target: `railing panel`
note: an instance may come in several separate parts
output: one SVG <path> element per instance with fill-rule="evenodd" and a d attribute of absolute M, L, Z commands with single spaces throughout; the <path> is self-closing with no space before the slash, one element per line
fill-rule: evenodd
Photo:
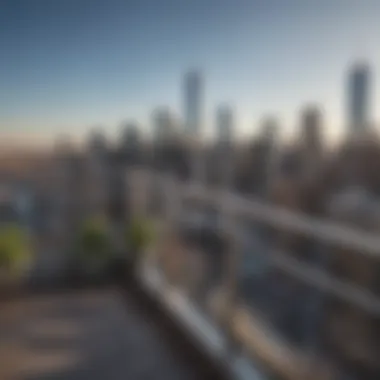
<path fill-rule="evenodd" d="M 227 340 L 226 355 L 235 356 L 245 352 L 256 363 L 258 359 L 268 371 L 289 379 L 341 379 L 345 371 L 351 374 L 353 379 L 372 379 L 362 368 L 371 368 L 372 374 L 379 374 L 380 351 L 376 338 L 368 336 L 379 331 L 380 302 L 376 286 L 378 260 L 380 256 L 380 238 L 372 234 L 329 222 L 311 218 L 224 191 L 202 187 L 199 183 L 180 183 L 167 176 L 159 176 L 151 195 L 159 199 L 160 211 L 154 214 L 160 228 L 161 239 L 158 245 L 157 263 L 170 284 L 191 300 L 196 308 L 218 327 Z M 351 267 L 347 273 L 342 269 Z"/>

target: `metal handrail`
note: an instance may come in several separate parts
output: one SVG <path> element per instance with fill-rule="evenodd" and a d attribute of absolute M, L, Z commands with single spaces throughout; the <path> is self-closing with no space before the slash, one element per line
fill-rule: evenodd
<path fill-rule="evenodd" d="M 207 187 L 198 182 L 180 182 L 169 176 L 161 176 L 155 172 L 155 178 L 166 192 L 165 200 L 175 204 L 174 199 L 184 201 L 192 201 L 219 209 L 221 216 L 219 225 L 238 245 L 242 236 L 239 231 L 241 225 L 237 220 L 242 219 L 265 224 L 286 231 L 304 236 L 350 250 L 375 260 L 380 259 L 380 238 L 373 234 L 326 220 L 322 220 L 264 203 L 256 198 L 249 199 L 224 189 Z M 293 257 L 285 252 L 270 248 L 267 255 L 272 267 L 277 268 L 296 279 L 316 289 L 322 293 L 328 294 L 356 307 L 371 315 L 380 316 L 380 299 L 368 290 L 359 286 L 337 278 L 334 274 L 330 274 L 326 268 L 321 268 Z M 233 272 L 228 275 L 228 288 L 232 287 L 238 276 L 237 267 L 233 266 Z M 227 308 L 239 310 L 238 304 L 234 305 L 234 300 L 229 300 Z M 236 252 L 231 251 L 231 258 L 237 262 L 240 260 Z M 167 216 L 170 222 L 175 222 L 172 218 L 176 213 L 171 210 Z M 329 250 L 330 255 L 334 255 L 334 250 Z M 232 318 L 228 322 L 232 324 Z"/>
<path fill-rule="evenodd" d="M 298 233 L 336 245 L 355 249 L 361 254 L 365 254 L 376 259 L 380 259 L 380 238 L 372 234 L 355 230 L 355 229 L 327 221 L 323 221 L 304 215 L 263 203 L 255 199 L 248 199 L 224 190 L 207 188 L 196 182 L 186 183 L 176 182 L 177 188 L 184 200 L 195 200 L 216 207 L 221 207 L 232 216 L 245 217 L 254 221 L 262 222 L 278 228 Z M 324 292 L 339 298 L 373 315 L 380 315 L 380 299 L 369 291 L 361 287 L 339 279 L 312 265 L 301 261 L 279 251 L 270 250 L 270 259 L 272 264 L 293 277 Z M 239 236 L 237 232 L 238 228 L 226 217 L 224 221 L 224 230 L 236 229 L 231 233 L 235 238 Z M 164 177 L 160 179 L 164 184 L 169 177 Z"/>
<path fill-rule="evenodd" d="M 259 221 L 284 230 L 290 230 L 291 232 L 298 233 L 330 243 L 337 246 L 345 247 L 376 259 L 380 259 L 380 238 L 374 234 L 369 233 L 339 224 L 328 221 L 315 218 L 278 207 L 263 203 L 263 201 L 254 198 L 248 199 L 227 191 L 208 189 L 196 183 L 193 183 L 188 186 L 183 186 L 183 196 L 188 199 L 192 199 L 217 206 L 224 203 L 234 216 L 246 217 L 254 221 Z"/>

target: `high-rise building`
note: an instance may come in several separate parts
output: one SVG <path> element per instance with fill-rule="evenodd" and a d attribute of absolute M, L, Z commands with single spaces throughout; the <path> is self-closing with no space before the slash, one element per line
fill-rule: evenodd
<path fill-rule="evenodd" d="M 139 143 L 140 138 L 137 124 L 133 122 L 128 122 L 122 127 L 121 136 L 121 145 L 123 149 L 127 150 L 132 147 L 135 148 Z"/>
<path fill-rule="evenodd" d="M 269 116 L 262 121 L 261 137 L 260 141 L 261 149 L 261 155 L 258 156 L 259 164 L 257 169 L 260 173 L 261 170 L 261 179 L 262 183 L 259 185 L 264 194 L 267 195 L 277 175 L 278 167 L 278 148 L 277 144 L 278 130 L 278 122 L 275 117 Z"/>
<path fill-rule="evenodd" d="M 129 163 L 134 164 L 138 162 L 141 145 L 141 141 L 138 124 L 134 122 L 130 121 L 123 126 L 121 131 L 120 146 L 120 152 L 122 156 L 125 163 Z"/>
<path fill-rule="evenodd" d="M 310 179 L 312 180 L 317 178 L 322 166 L 323 154 L 323 146 L 321 129 L 322 127 L 322 115 L 320 109 L 315 106 L 308 106 L 302 111 L 301 118 L 301 143 L 302 155 L 303 175 L 305 179 Z"/>
<path fill-rule="evenodd" d="M 158 168 L 166 170 L 172 170 L 176 165 L 175 151 L 178 146 L 178 143 L 176 131 L 176 122 L 169 108 L 165 107 L 160 107 L 155 110 L 152 115 L 154 150 L 154 165 Z"/>
<path fill-rule="evenodd" d="M 231 186 L 233 179 L 233 163 L 234 159 L 233 154 L 232 138 L 233 128 L 233 113 L 231 108 L 227 105 L 222 105 L 217 108 L 216 113 L 217 140 L 215 162 L 215 169 L 217 177 L 217 181 L 223 186 Z"/>
<path fill-rule="evenodd" d="M 322 118 L 321 112 L 318 107 L 314 106 L 308 106 L 302 111 L 301 120 L 301 133 L 302 143 L 310 150 L 319 150 L 322 144 L 321 129 Z"/>
<path fill-rule="evenodd" d="M 156 109 L 153 114 L 153 131 L 154 141 L 157 143 L 167 142 L 173 138 L 175 133 L 174 119 L 171 113 L 169 108 L 162 107 Z"/>
<path fill-rule="evenodd" d="M 92 157 L 97 159 L 98 160 L 104 160 L 106 156 L 108 148 L 107 145 L 107 140 L 101 128 L 94 128 L 90 133 L 88 140 L 88 147 L 89 153 Z"/>
<path fill-rule="evenodd" d="M 353 132 L 362 131 L 367 128 L 368 124 L 369 110 L 369 88 L 370 74 L 369 65 L 361 63 L 354 66 L 351 70 L 349 75 L 348 92 L 348 120 L 350 131 Z"/>
<path fill-rule="evenodd" d="M 86 198 L 84 208 L 85 209 L 84 213 L 88 215 L 104 215 L 106 203 L 107 191 L 106 181 L 108 168 L 109 152 L 106 136 L 101 128 L 95 128 L 90 133 L 88 140 L 88 150 L 83 165 L 83 194 L 86 194 Z"/>
<path fill-rule="evenodd" d="M 233 116 L 232 111 L 230 107 L 225 105 L 221 105 L 223 106 L 219 106 L 216 112 L 217 134 L 217 138 L 218 142 L 223 143 L 228 143 L 231 141 L 233 129 Z"/>
<path fill-rule="evenodd" d="M 186 74 L 184 85 L 184 119 L 185 135 L 187 138 L 187 143 L 190 143 L 191 150 L 190 157 L 190 173 L 192 173 L 193 178 L 195 178 L 199 181 L 203 181 L 205 173 L 204 160 L 203 154 L 204 154 L 203 148 L 200 144 L 200 140 L 202 132 L 203 94 L 203 80 L 199 71 L 193 70 Z"/>
<path fill-rule="evenodd" d="M 185 78 L 184 89 L 184 112 L 185 133 L 193 137 L 198 137 L 201 131 L 202 117 L 203 86 L 203 81 L 200 72 L 193 70 L 186 74 Z"/>

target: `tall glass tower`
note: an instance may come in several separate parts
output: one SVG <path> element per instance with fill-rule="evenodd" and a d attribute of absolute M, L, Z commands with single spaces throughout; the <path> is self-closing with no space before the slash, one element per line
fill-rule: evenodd
<path fill-rule="evenodd" d="M 202 112 L 203 90 L 203 80 L 201 74 L 197 70 L 192 70 L 186 74 L 185 78 L 184 89 L 184 102 L 185 132 L 191 136 L 198 136 L 201 131 L 200 131 L 202 120 Z"/>
<path fill-rule="evenodd" d="M 228 105 L 222 105 L 217 108 L 216 113 L 217 132 L 218 138 L 219 143 L 230 143 L 231 141 L 233 130 L 233 119 L 232 110 Z"/>
<path fill-rule="evenodd" d="M 367 128 L 369 120 L 369 90 L 370 72 L 368 64 L 357 64 L 352 68 L 349 76 L 348 91 L 348 120 L 350 131 L 353 132 L 363 131 Z"/>
<path fill-rule="evenodd" d="M 203 181 L 205 170 L 203 156 L 203 150 L 201 146 L 201 137 L 203 98 L 203 79 L 199 71 L 193 70 L 185 74 L 184 89 L 184 128 L 185 136 L 189 139 L 187 140 L 190 144 L 191 154 L 190 164 L 192 176 L 199 181 Z"/>
<path fill-rule="evenodd" d="M 216 111 L 217 142 L 217 159 L 216 164 L 220 181 L 222 186 L 231 187 L 233 180 L 233 148 L 232 143 L 233 126 L 234 122 L 232 109 L 227 105 L 220 105 Z"/>

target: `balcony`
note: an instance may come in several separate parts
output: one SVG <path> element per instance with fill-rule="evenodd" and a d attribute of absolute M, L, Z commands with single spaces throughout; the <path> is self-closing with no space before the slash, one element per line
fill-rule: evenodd
<path fill-rule="evenodd" d="M 376 331 L 380 305 L 377 293 L 356 278 L 345 277 L 334 270 L 334 258 L 344 252 L 351 257 L 365 257 L 371 267 L 376 267 L 380 249 L 380 238 L 371 234 L 328 222 L 317 220 L 267 205 L 255 199 L 247 199 L 227 191 L 207 188 L 196 183 L 178 181 L 170 176 L 140 170 L 128 173 L 127 181 L 133 216 L 148 218 L 154 222 L 157 240 L 153 248 L 146 252 L 136 269 L 133 284 L 95 289 L 63 289 L 52 292 L 41 291 L 22 295 L 17 299 L 4 303 L 0 313 L 0 378 L 39 379 L 120 379 L 124 378 L 179 379 L 225 378 L 232 379 L 316 379 L 378 379 L 379 350 L 376 342 L 367 332 Z"/>

